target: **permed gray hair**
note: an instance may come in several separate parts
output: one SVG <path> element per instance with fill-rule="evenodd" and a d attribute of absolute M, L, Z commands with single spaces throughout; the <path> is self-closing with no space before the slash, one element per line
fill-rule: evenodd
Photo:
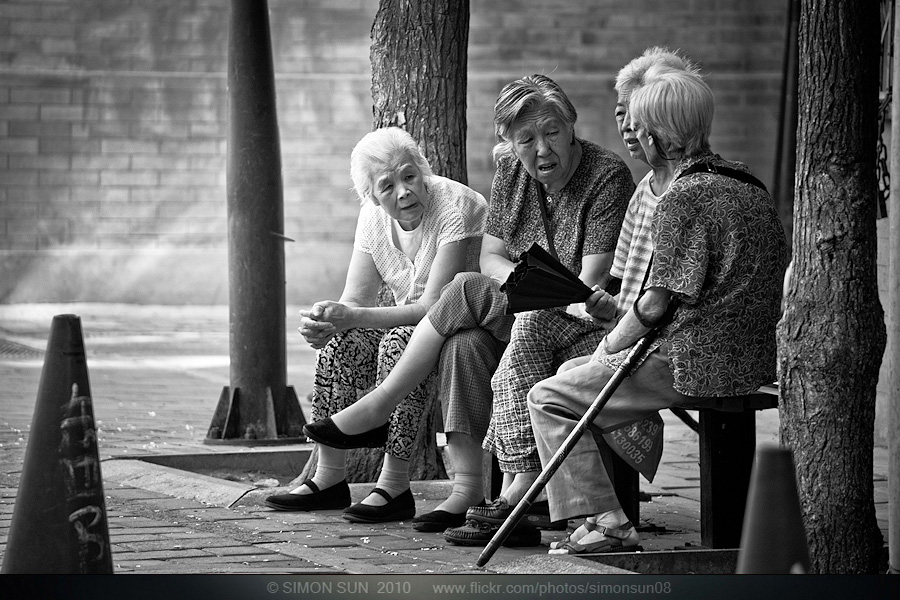
<path fill-rule="evenodd" d="M 385 127 L 368 133 L 362 137 L 351 152 L 350 161 L 350 173 L 354 188 L 362 203 L 372 199 L 372 190 L 375 176 L 387 168 L 398 165 L 407 156 L 415 165 L 426 180 L 434 175 L 429 163 L 422 153 L 417 143 L 408 132 L 397 127 Z"/>
<path fill-rule="evenodd" d="M 708 85 L 697 74 L 658 65 L 647 69 L 644 84 L 635 90 L 630 99 L 629 113 L 632 120 L 654 137 L 654 142 L 663 154 L 674 152 L 677 156 L 666 156 L 671 159 L 692 156 L 709 151 L 709 139 L 714 111 L 714 96 Z"/>
<path fill-rule="evenodd" d="M 491 153 L 495 162 L 503 155 L 512 152 L 512 145 L 508 137 L 510 129 L 525 112 L 548 107 L 564 124 L 572 128 L 577 120 L 577 111 L 563 90 L 549 77 L 539 74 L 533 74 L 508 83 L 500 92 L 494 108 L 494 122 L 496 135 L 499 140 Z"/>
<path fill-rule="evenodd" d="M 614 88 L 619 95 L 627 98 L 635 88 L 641 85 L 648 69 L 653 66 L 658 65 L 689 72 L 701 77 L 699 67 L 678 50 L 672 51 L 665 47 L 655 46 L 646 49 L 640 56 L 632 60 L 621 69 L 616 76 Z"/>

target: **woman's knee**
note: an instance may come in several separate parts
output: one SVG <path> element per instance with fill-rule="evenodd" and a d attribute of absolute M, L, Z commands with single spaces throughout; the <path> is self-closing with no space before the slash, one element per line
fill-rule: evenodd
<path fill-rule="evenodd" d="M 552 311 L 544 310 L 538 310 L 520 313 L 517 315 L 513 325 L 512 338 L 521 339 L 545 338 L 548 331 L 552 331 L 558 324 Z"/>
<path fill-rule="evenodd" d="M 557 374 L 560 374 L 577 367 L 587 363 L 591 359 L 591 355 L 585 355 L 570 359 L 566 361 L 561 365 L 557 371 Z"/>

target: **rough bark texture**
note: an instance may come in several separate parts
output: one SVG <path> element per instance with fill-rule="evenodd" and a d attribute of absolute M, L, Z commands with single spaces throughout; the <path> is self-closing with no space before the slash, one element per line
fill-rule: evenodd
<path fill-rule="evenodd" d="M 467 56 L 469 15 L 469 0 L 381 0 L 373 26 L 370 56 L 373 74 L 372 86 L 374 127 L 397 125 L 404 128 L 421 143 L 435 173 L 467 184 L 466 147 Z"/>
<path fill-rule="evenodd" d="M 370 58 L 372 67 L 373 127 L 401 126 L 419 142 L 435 173 L 467 184 L 466 135 L 467 54 L 469 18 L 469 0 L 381 0 L 373 25 Z M 440 407 L 436 394 L 431 394 L 435 401 L 431 409 L 427 410 L 419 431 L 410 466 L 410 476 L 413 480 L 446 478 L 447 474 L 435 440 Z M 353 450 L 348 453 L 347 476 L 349 482 L 376 481 L 384 453 L 378 450 Z M 316 456 L 314 452 L 301 477 L 314 471 Z"/>
<path fill-rule="evenodd" d="M 872 475 L 876 386 L 886 339 L 883 311 L 878 296 L 876 273 L 876 131 L 878 43 L 879 12 L 878 3 L 854 3 L 841 0 L 803 0 L 799 36 L 799 113 L 793 248 L 793 274 L 787 291 L 785 313 L 779 327 L 782 438 L 794 454 L 802 510 L 814 573 L 875 573 L 883 541 L 875 519 Z"/>

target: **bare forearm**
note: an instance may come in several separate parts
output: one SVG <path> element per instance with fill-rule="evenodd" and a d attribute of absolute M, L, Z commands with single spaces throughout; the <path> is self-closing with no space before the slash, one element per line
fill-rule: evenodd
<path fill-rule="evenodd" d="M 407 305 L 376 307 L 352 307 L 348 318 L 345 324 L 347 329 L 354 328 L 390 328 L 405 325 L 415 325 L 425 316 L 427 309 L 424 305 L 417 303 Z"/>
<path fill-rule="evenodd" d="M 626 312 L 613 330 L 606 337 L 604 344 L 607 352 L 617 352 L 631 346 L 652 329 L 659 324 L 667 309 L 671 293 L 661 288 L 652 288 L 640 297 L 633 307 Z"/>

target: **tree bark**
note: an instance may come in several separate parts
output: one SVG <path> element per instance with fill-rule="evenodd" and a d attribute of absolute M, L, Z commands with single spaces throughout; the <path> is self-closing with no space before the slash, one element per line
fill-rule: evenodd
<path fill-rule="evenodd" d="M 381 0 L 373 25 L 370 58 L 372 67 L 373 127 L 398 126 L 408 131 L 419 143 L 435 174 L 467 184 L 466 137 L 467 51 L 469 19 L 469 0 Z M 436 393 L 432 393 L 433 405 L 427 408 L 417 435 L 410 467 L 410 476 L 413 480 L 446 478 L 447 474 L 437 447 L 435 436 L 440 407 Z M 379 450 L 360 449 L 348 452 L 347 477 L 348 482 L 376 481 L 384 454 Z M 313 473 L 317 455 L 314 451 L 301 477 Z"/>
<path fill-rule="evenodd" d="M 374 128 L 395 125 L 403 127 L 422 145 L 435 173 L 467 184 L 466 139 L 467 50 L 469 19 L 469 0 L 381 0 L 373 27 L 371 52 Z"/>
<path fill-rule="evenodd" d="M 784 315 L 778 329 L 782 440 L 795 456 L 800 500 L 814 573 L 875 573 L 883 541 L 875 517 L 873 483 L 874 418 L 877 376 L 886 340 L 884 317 L 878 294 L 876 268 L 876 134 L 878 90 L 878 3 L 856 3 L 839 0 L 802 0 L 799 36 L 800 73 L 796 191 L 794 216 L 793 273 L 787 288 Z"/>

